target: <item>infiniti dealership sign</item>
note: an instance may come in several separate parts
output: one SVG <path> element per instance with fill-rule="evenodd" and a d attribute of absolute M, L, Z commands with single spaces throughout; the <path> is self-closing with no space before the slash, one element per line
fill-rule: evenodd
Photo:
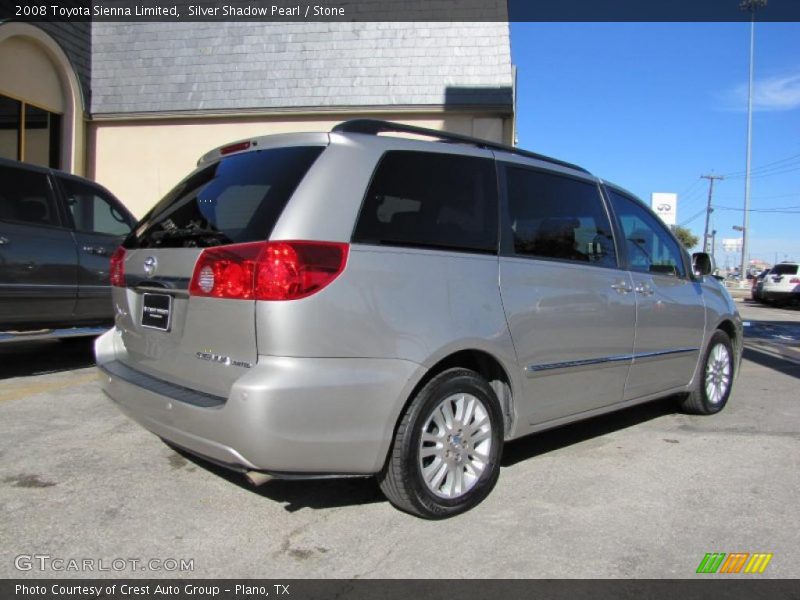
<path fill-rule="evenodd" d="M 676 225 L 677 207 L 677 194 L 673 193 L 651 193 L 651 207 L 659 216 L 666 225 Z"/>

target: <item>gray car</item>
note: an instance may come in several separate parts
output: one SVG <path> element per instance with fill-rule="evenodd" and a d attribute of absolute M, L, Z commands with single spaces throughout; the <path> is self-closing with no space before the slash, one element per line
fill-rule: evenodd
<path fill-rule="evenodd" d="M 328 133 L 277 135 L 241 141 L 206 154 L 196 169 L 145 216 L 111 260 L 116 326 L 97 341 L 96 352 L 105 392 L 127 415 L 170 444 L 247 475 L 256 485 L 273 478 L 376 476 L 385 494 L 396 507 L 426 518 L 443 518 L 468 510 L 484 499 L 497 481 L 503 443 L 525 435 L 669 395 L 688 413 L 713 414 L 725 407 L 741 357 L 742 325 L 731 297 L 709 273 L 712 267 L 707 254 L 689 256 L 656 215 L 628 192 L 568 163 L 477 139 L 380 121 L 359 120 L 343 123 Z M 380 134 L 416 134 L 434 142 Z"/>

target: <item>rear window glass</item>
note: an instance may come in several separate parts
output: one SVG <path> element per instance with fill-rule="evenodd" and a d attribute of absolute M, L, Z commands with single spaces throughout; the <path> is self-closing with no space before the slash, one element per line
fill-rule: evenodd
<path fill-rule="evenodd" d="M 382 158 L 366 196 L 353 237 L 354 242 L 359 243 L 483 252 L 496 252 L 497 240 L 497 201 L 495 172 L 492 160 L 448 154 L 405 151 L 389 151 Z"/>
<path fill-rule="evenodd" d="M 24 169 L 0 166 L 0 219 L 35 225 L 45 225 L 56 226 L 60 225 L 60 219 L 49 186 L 47 175 L 39 172 Z"/>
<path fill-rule="evenodd" d="M 257 151 L 231 156 L 194 173 L 180 183 L 150 211 L 124 245 L 129 248 L 168 247 L 202 247 L 264 240 L 268 238 L 277 220 L 300 181 L 324 147 L 291 147 Z"/>
<path fill-rule="evenodd" d="M 798 265 L 794 264 L 779 264 L 774 266 L 770 272 L 771 275 L 796 275 L 798 272 Z"/>

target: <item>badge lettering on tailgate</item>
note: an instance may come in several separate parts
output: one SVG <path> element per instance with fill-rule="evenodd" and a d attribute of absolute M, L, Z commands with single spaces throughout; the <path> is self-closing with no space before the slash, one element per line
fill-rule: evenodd
<path fill-rule="evenodd" d="M 250 362 L 235 360 L 228 356 L 219 355 L 214 353 L 210 350 L 205 350 L 196 352 L 196 358 L 202 360 L 216 363 L 228 366 L 233 366 L 251 369 L 252 365 Z"/>

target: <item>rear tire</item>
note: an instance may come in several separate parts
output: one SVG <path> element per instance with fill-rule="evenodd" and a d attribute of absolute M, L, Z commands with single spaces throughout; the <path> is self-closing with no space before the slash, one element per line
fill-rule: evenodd
<path fill-rule="evenodd" d="M 485 379 L 471 370 L 455 368 L 443 372 L 432 379 L 417 393 L 401 418 L 387 463 L 378 478 L 382 491 L 393 505 L 401 510 L 423 518 L 440 519 L 463 513 L 480 503 L 492 490 L 498 478 L 503 439 L 503 418 L 497 398 Z"/>
<path fill-rule="evenodd" d="M 712 336 L 707 347 L 693 390 L 681 400 L 680 407 L 683 411 L 691 414 L 706 415 L 714 414 L 721 411 L 727 403 L 732 389 L 734 372 L 733 349 L 729 336 L 721 330 L 716 330 Z"/>

